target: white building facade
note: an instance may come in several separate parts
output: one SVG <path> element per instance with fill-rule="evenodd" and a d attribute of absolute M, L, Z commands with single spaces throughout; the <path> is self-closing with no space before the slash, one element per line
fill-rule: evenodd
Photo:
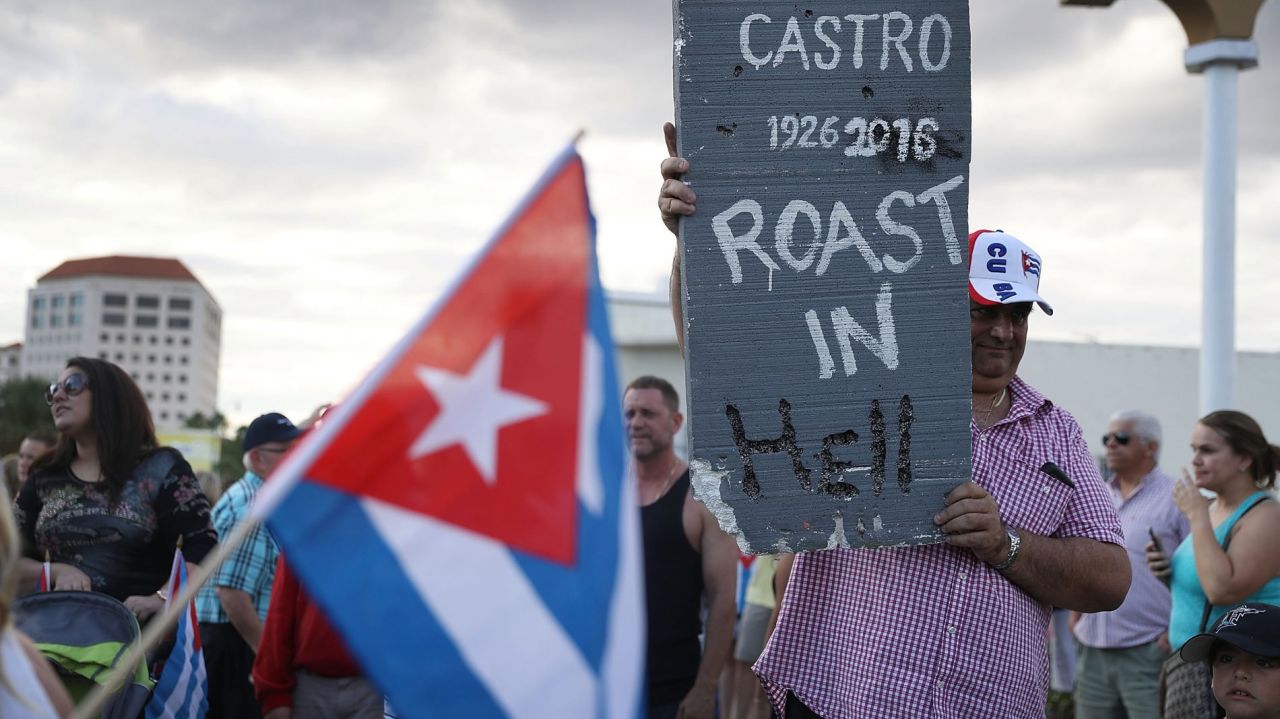
<path fill-rule="evenodd" d="M 128 371 L 143 391 L 158 429 L 175 429 L 196 412 L 209 416 L 216 411 L 222 312 L 215 299 L 180 260 L 163 258 L 114 256 L 67 261 L 38 279 L 35 288 L 29 289 L 21 363 L 23 376 L 54 379 L 71 356 L 87 356 L 108 360 Z"/>

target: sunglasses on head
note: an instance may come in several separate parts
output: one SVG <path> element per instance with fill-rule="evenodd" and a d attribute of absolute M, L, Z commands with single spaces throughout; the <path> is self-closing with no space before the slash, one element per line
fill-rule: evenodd
<path fill-rule="evenodd" d="M 1104 434 L 1102 437 L 1102 444 L 1106 445 L 1113 439 L 1119 446 L 1128 446 L 1132 436 L 1125 432 L 1114 432 L 1112 433 Z"/>
<path fill-rule="evenodd" d="M 60 390 L 68 397 L 75 397 L 82 393 L 88 386 L 87 378 L 82 374 L 78 373 L 73 373 L 60 382 L 53 382 L 46 389 L 44 398 L 48 405 L 52 405 L 56 394 Z"/>

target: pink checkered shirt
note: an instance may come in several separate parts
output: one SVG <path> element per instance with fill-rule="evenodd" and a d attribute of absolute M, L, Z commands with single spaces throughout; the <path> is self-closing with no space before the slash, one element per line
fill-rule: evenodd
<path fill-rule="evenodd" d="M 940 544 L 927 546 L 873 549 L 836 549 L 797 556 L 775 633 L 755 667 L 776 706 L 781 707 L 788 691 L 826 719 L 976 719 L 1044 717 L 1048 676 L 1046 637 L 1050 610 L 967 551 Z M 1115 509 L 1074 418 L 1016 377 L 1010 385 L 1012 404 L 1008 418 L 983 431 L 972 425 L 973 480 L 994 495 L 1006 524 L 1031 533 L 1056 537 L 1083 537 L 1124 545 Z M 1048 460 L 1057 463 L 1075 483 L 1074 490 L 1038 469 Z"/>

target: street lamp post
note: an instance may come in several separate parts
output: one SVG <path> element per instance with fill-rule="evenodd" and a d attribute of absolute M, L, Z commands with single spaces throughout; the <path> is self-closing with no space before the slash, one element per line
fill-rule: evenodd
<path fill-rule="evenodd" d="M 1177 14 L 1190 42 L 1184 60 L 1187 71 L 1206 77 L 1206 100 L 1204 130 L 1204 216 L 1202 338 L 1200 372 L 1200 409 L 1202 414 L 1236 405 L 1235 318 L 1235 212 L 1237 149 L 1237 83 L 1239 71 L 1258 65 L 1258 48 L 1252 37 L 1255 21 L 1263 0 L 1162 0 Z M 1063 6 L 1110 6 L 1114 0 L 1059 0 Z"/>

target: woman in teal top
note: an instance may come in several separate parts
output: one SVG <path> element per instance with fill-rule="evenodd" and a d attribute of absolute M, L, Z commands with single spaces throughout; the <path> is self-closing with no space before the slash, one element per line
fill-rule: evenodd
<path fill-rule="evenodd" d="M 1280 459 L 1280 448 L 1269 444 L 1258 424 L 1250 416 L 1234 411 L 1217 411 L 1203 417 L 1192 432 L 1194 478 L 1187 471 L 1175 485 L 1172 498 L 1187 518 L 1192 532 L 1174 552 L 1172 560 L 1149 544 L 1148 562 L 1155 575 L 1170 578 L 1173 603 L 1168 641 L 1175 650 L 1200 631 L 1206 600 L 1213 608 L 1207 627 L 1230 606 L 1249 601 L 1280 604 L 1280 503 L 1270 500 L 1266 490 L 1273 488 Z M 1217 495 L 1211 502 L 1200 493 L 1201 488 Z M 1222 550 L 1222 541 L 1231 536 L 1228 552 Z"/>

